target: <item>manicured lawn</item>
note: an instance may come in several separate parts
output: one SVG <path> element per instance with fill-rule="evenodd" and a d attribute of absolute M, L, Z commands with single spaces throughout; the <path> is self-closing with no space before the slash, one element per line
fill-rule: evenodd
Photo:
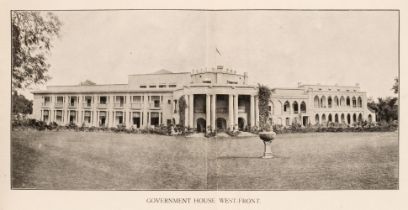
<path fill-rule="evenodd" d="M 301 190 L 328 189 L 398 189 L 398 136 L 397 132 L 381 133 L 316 133 L 279 135 L 273 143 L 272 151 L 277 156 L 272 159 L 261 159 L 264 144 L 257 137 L 237 138 L 211 138 L 213 139 L 174 137 L 151 135 L 122 134 L 98 132 L 48 131 L 12 131 L 12 185 L 13 189 L 28 188 L 42 189 L 97 190 L 138 190 L 161 189 L 178 190 L 182 189 L 221 190 L 230 189 Z"/>

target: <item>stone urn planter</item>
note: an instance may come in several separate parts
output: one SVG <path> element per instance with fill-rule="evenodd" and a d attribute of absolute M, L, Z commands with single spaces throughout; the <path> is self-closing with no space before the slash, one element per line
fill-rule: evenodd
<path fill-rule="evenodd" d="M 263 132 L 259 132 L 259 136 L 262 141 L 263 141 L 264 145 L 264 154 L 262 158 L 272 158 L 271 144 L 273 139 L 275 138 L 276 134 L 275 132 L 271 131 L 261 131 Z"/>

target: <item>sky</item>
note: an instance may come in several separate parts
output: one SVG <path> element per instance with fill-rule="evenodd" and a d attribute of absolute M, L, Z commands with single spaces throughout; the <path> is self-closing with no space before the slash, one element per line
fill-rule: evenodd
<path fill-rule="evenodd" d="M 54 12 L 63 23 L 60 38 L 54 41 L 54 46 L 48 60 L 51 65 L 48 73 L 52 78 L 46 85 L 74 85 L 88 79 L 100 84 L 127 84 L 127 76 L 131 74 L 150 73 L 163 69 L 178 72 L 192 71 L 193 69 L 210 68 L 219 65 L 235 70 L 239 73 L 248 72 L 250 83 L 259 83 L 274 87 L 297 87 L 298 81 L 304 84 L 351 85 L 359 84 L 361 89 L 374 98 L 394 95 L 391 88 L 394 83 L 394 78 L 398 76 L 398 12 L 394 11 L 156 11 L 123 10 L 119 11 L 62 11 Z M 217 47 L 221 55 L 216 52 Z"/>

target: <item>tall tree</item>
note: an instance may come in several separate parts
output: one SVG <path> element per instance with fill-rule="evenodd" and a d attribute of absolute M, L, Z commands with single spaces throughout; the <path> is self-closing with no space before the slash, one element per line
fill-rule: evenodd
<path fill-rule="evenodd" d="M 18 91 L 13 91 L 12 102 L 12 113 L 15 114 L 31 114 L 32 112 L 33 101 L 27 99 L 22 95 L 20 95 L 16 92 Z"/>
<path fill-rule="evenodd" d="M 50 64 L 47 63 L 47 57 L 52 47 L 52 41 L 57 37 L 59 37 L 59 33 L 62 23 L 54 14 L 35 11 L 13 11 L 12 14 L 12 71 L 12 89 L 17 90 L 28 87 L 34 84 L 43 84 L 50 78 L 47 74 Z"/>

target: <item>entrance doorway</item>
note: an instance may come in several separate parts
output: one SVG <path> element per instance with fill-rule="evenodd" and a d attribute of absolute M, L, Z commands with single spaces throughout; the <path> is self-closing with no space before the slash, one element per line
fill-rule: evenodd
<path fill-rule="evenodd" d="M 238 129 L 241 131 L 243 131 L 245 127 L 245 120 L 241 117 L 239 117 L 238 120 Z"/>
<path fill-rule="evenodd" d="M 200 132 L 205 132 L 206 128 L 206 120 L 202 118 L 198 118 L 200 119 L 197 119 L 197 131 Z"/>
<path fill-rule="evenodd" d="M 226 120 L 223 118 L 217 118 L 216 122 L 217 128 L 218 129 L 222 131 L 226 129 Z"/>
<path fill-rule="evenodd" d="M 308 122 L 308 116 L 303 116 L 303 118 L 302 122 L 303 126 L 307 126 Z"/>

